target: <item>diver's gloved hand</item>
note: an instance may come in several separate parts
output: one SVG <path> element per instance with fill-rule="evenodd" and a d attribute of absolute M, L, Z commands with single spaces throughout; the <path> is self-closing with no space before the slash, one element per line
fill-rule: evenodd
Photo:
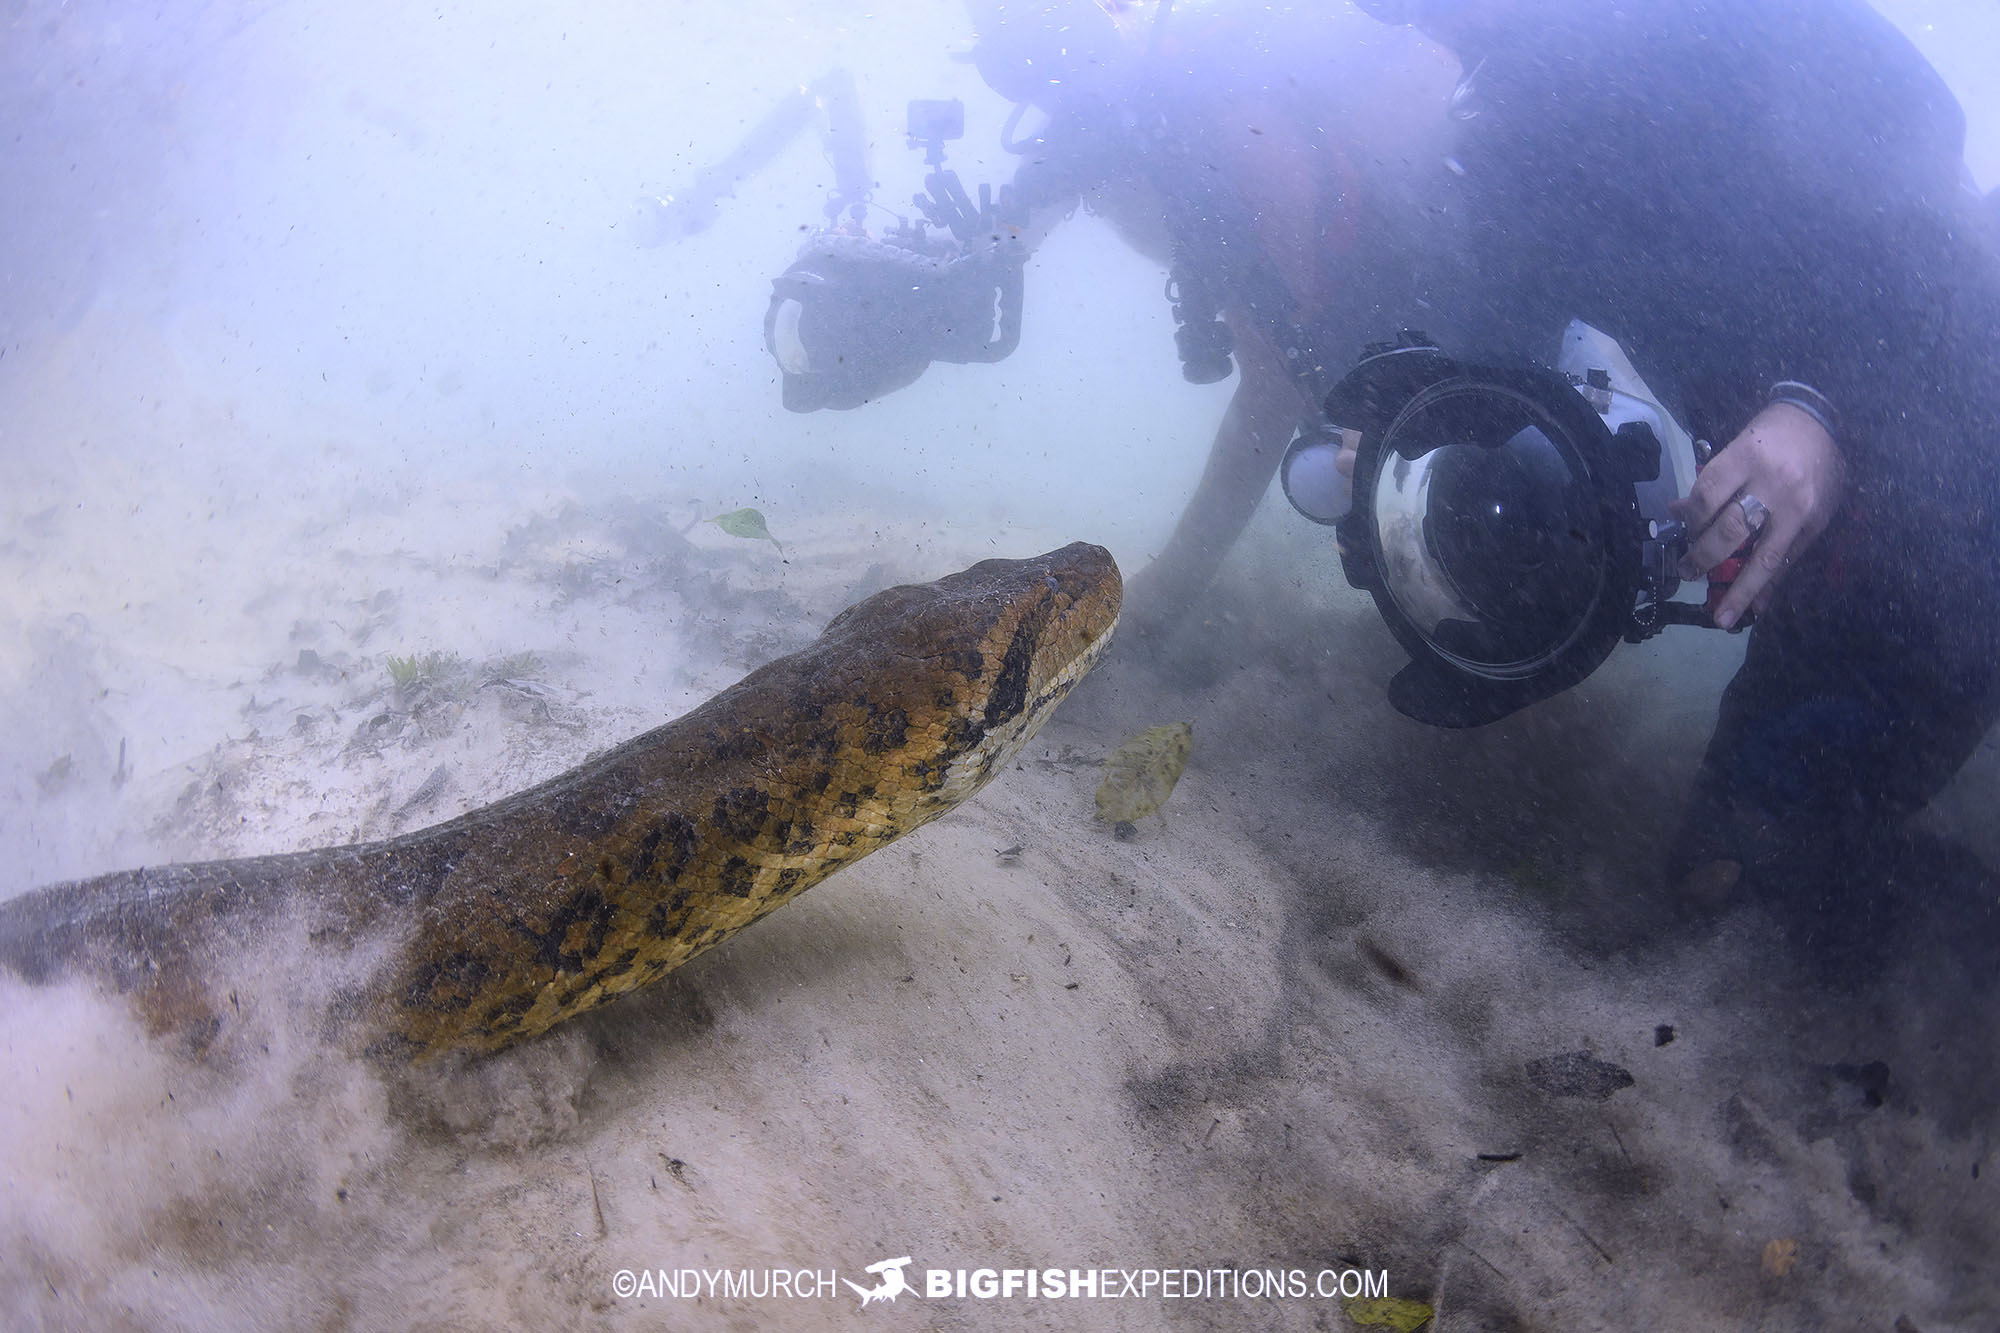
<path fill-rule="evenodd" d="M 1747 610 L 1763 614 L 1793 564 L 1817 540 L 1835 514 L 1845 494 L 1845 466 L 1832 436 L 1812 414 L 1788 402 L 1774 402 L 1757 414 L 1746 428 L 1703 468 L 1689 495 L 1671 507 L 1693 535 L 1689 552 L 1680 564 L 1680 578 L 1691 580 L 1706 574 L 1755 534 L 1755 547 L 1714 616 L 1718 626 L 1731 630 Z"/>

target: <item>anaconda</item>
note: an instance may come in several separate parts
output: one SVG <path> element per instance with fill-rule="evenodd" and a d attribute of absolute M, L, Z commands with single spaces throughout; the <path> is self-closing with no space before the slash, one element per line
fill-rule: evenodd
<path fill-rule="evenodd" d="M 137 997 L 151 1017 L 188 1004 L 228 951 L 253 948 L 272 921 L 299 913 L 316 948 L 352 950 L 364 942 L 386 945 L 338 1023 L 364 1050 L 421 1057 L 454 1048 L 493 1049 L 532 1035 L 655 980 L 792 899 L 834 871 L 942 815 L 984 785 L 1033 734 L 1104 651 L 1116 622 L 1122 584 L 1108 551 L 1079 542 L 1031 560 L 990 560 L 929 584 L 887 589 L 841 612 L 811 646 L 762 667 L 698 708 L 535 787 L 422 831 L 379 842 L 274 856 L 139 868 L 44 888 L 0 904 L 0 963 L 34 983 L 80 972 Z"/>

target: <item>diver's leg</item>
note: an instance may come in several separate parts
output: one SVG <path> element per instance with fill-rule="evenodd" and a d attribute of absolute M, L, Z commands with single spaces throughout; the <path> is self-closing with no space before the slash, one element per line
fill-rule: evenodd
<path fill-rule="evenodd" d="M 1807 595 L 1783 602 L 1752 631 L 1745 660 L 1726 692 L 1669 867 L 1678 875 L 1713 883 L 1716 866 L 1739 866 L 1745 890 L 1765 902 L 1802 935 L 1861 935 L 1881 927 L 1901 895 L 1896 866 L 1905 847 L 1902 824 L 1947 785 L 2000 714 L 2000 688 L 1989 634 L 1961 634 L 1935 623 L 1859 615 L 1852 599 Z M 1957 613 L 1983 619 L 1993 613 L 1982 596 L 1980 606 L 1958 606 Z"/>

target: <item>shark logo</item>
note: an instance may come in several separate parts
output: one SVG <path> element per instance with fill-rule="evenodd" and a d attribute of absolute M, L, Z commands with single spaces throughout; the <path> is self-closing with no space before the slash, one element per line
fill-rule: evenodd
<path fill-rule="evenodd" d="M 880 1283 L 872 1288 L 867 1288 L 847 1279 L 841 1279 L 861 1298 L 862 1309 L 880 1299 L 893 1303 L 899 1294 L 915 1291 L 904 1279 L 903 1268 L 913 1261 L 911 1255 L 899 1258 L 883 1260 L 867 1266 L 866 1272 L 878 1275 Z"/>

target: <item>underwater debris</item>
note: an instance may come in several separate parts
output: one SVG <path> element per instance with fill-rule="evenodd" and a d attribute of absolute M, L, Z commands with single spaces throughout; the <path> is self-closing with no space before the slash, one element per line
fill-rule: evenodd
<path fill-rule="evenodd" d="M 711 517 L 707 521 L 715 524 L 726 534 L 738 538 L 756 540 L 769 540 L 782 554 L 784 547 L 769 531 L 763 515 L 757 509 L 745 507 Z"/>
<path fill-rule="evenodd" d="M 54 795 L 67 785 L 73 773 L 73 755 L 66 752 L 36 776 L 37 785 L 41 796 L 45 799 Z"/>
<path fill-rule="evenodd" d="M 1595 1058 L 1586 1051 L 1577 1051 L 1542 1058 L 1528 1062 L 1526 1068 L 1529 1079 L 1539 1089 L 1554 1096 L 1601 1101 L 1607 1100 L 1617 1092 L 1634 1084 L 1633 1076 L 1624 1068 Z"/>
<path fill-rule="evenodd" d="M 696 1190 L 696 1184 L 689 1179 L 689 1164 L 682 1159 L 661 1152 L 657 1154 L 671 1178 L 678 1184 L 692 1192 Z"/>
<path fill-rule="evenodd" d="M 1380 946 L 1365 938 L 1357 937 L 1356 946 L 1363 958 L 1387 979 L 1397 985 L 1421 994 L 1423 988 L 1406 965 Z"/>
<path fill-rule="evenodd" d="M 557 606 L 564 606 L 608 590 L 617 582 L 612 563 L 602 559 L 572 559 L 564 562 L 556 572 L 553 579 L 557 590 Z"/>
<path fill-rule="evenodd" d="M 1111 824 L 1122 839 L 1132 834 L 1121 826 L 1133 825 L 1140 818 L 1160 811 L 1183 773 L 1192 748 L 1192 723 L 1173 723 L 1149 728 L 1131 736 L 1105 762 L 1105 775 L 1095 796 L 1098 819 Z"/>
<path fill-rule="evenodd" d="M 451 785 L 452 775 L 449 764 L 439 764 L 418 788 L 394 812 L 396 818 L 401 819 L 431 804 Z"/>
<path fill-rule="evenodd" d="M 1875 1060 L 1862 1064 L 1839 1063 L 1831 1066 L 1831 1072 L 1839 1082 L 1853 1086 L 1860 1093 L 1867 1108 L 1872 1110 L 1885 1105 L 1890 1088 L 1890 1068 L 1884 1061 Z"/>
<path fill-rule="evenodd" d="M 1095 759 L 1072 744 L 1065 744 L 1059 753 L 1051 755 L 1047 750 L 1032 761 L 1045 772 L 1073 773 L 1080 767 L 1101 767 L 1105 760 Z"/>

